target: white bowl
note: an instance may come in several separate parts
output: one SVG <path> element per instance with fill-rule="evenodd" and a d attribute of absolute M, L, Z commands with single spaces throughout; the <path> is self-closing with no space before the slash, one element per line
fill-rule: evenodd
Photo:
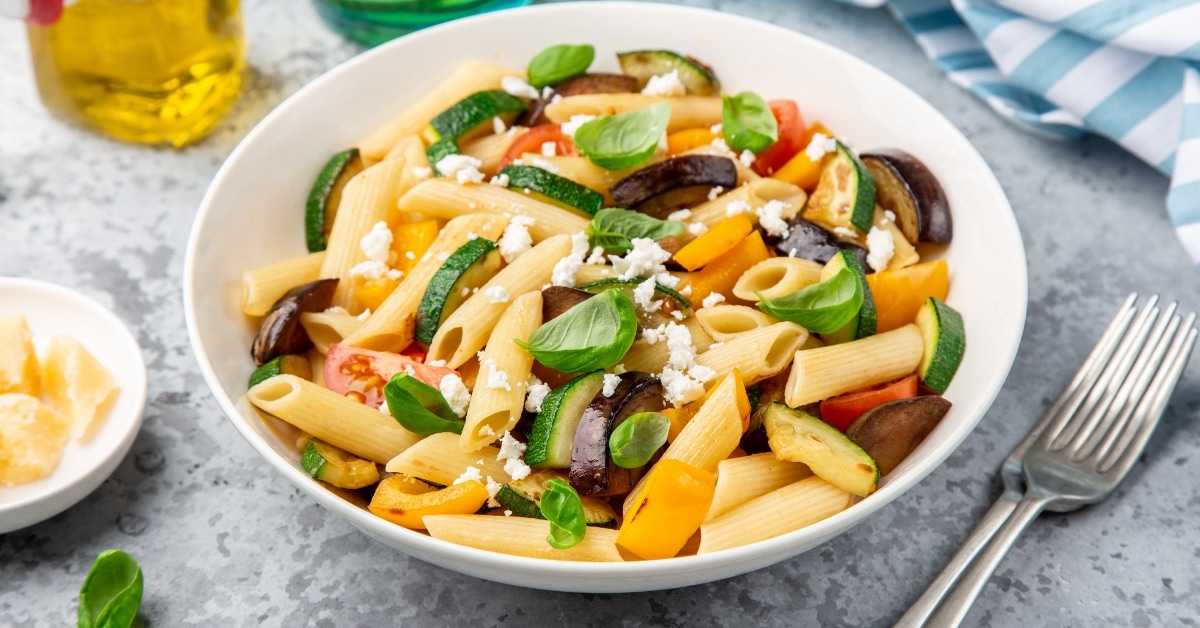
<path fill-rule="evenodd" d="M 226 161 L 203 200 L 190 238 L 185 271 L 185 307 L 191 340 L 203 372 L 225 414 L 249 442 L 277 470 L 320 503 L 379 541 L 423 560 L 475 576 L 522 586 L 566 591 L 619 592 L 665 589 L 730 577 L 792 557 L 842 533 L 912 487 L 949 456 L 985 413 L 1007 376 L 1019 343 L 1027 300 L 1025 257 L 1016 222 L 998 182 L 968 141 L 928 103 L 883 72 L 826 44 L 776 26 L 721 13 L 667 5 L 599 2 L 548 5 L 488 14 L 418 32 L 360 55 L 312 82 L 283 103 L 256 127 Z M 712 65 L 730 93 L 750 88 L 767 98 L 795 98 L 808 122 L 819 119 L 858 148 L 900 147 L 920 157 L 940 178 L 955 214 L 954 243 L 944 252 L 953 276 L 949 302 L 963 314 L 970 345 L 947 396 L 955 407 L 925 442 L 866 499 L 827 520 L 778 538 L 707 555 L 618 564 L 586 564 L 513 557 L 449 544 L 389 523 L 321 487 L 298 469 L 292 443 L 282 442 L 245 402 L 246 380 L 253 367 L 249 352 L 253 329 L 237 308 L 241 272 L 305 253 L 301 212 L 311 182 L 328 155 L 351 146 L 387 121 L 467 59 L 485 59 L 520 68 L 543 47 L 562 42 L 589 42 L 597 47 L 596 70 L 616 70 L 616 51 L 646 48 L 673 49 L 695 55 Z"/>
<path fill-rule="evenodd" d="M 138 343 L 121 320 L 102 306 L 75 291 L 54 284 L 28 279 L 0 278 L 0 317 L 23 313 L 34 336 L 34 345 L 39 345 L 55 333 L 75 337 L 118 381 L 120 390 L 108 413 L 87 440 L 69 440 L 61 461 L 51 474 L 40 480 L 12 487 L 0 487 L 0 534 L 20 529 L 45 520 L 71 507 L 93 491 L 112 473 L 128 451 L 141 425 L 146 394 L 146 371 Z"/>

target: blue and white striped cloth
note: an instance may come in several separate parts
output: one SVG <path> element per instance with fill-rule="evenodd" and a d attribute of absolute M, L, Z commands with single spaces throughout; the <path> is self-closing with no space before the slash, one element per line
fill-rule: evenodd
<path fill-rule="evenodd" d="M 974 93 L 1001 115 L 1036 133 L 1067 139 L 1091 131 L 1108 137 L 1172 179 L 1166 205 L 1178 235 L 1194 264 L 1200 265 L 1200 0 L 841 0 L 866 7 L 887 6 L 927 54 L 954 82 Z"/>

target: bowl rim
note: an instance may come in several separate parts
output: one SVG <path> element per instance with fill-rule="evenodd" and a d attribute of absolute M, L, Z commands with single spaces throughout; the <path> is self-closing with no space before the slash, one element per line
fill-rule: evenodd
<path fill-rule="evenodd" d="M 770 30 L 772 36 L 798 39 L 829 54 L 843 57 L 848 64 L 904 92 L 945 119 L 927 100 L 887 73 L 851 53 L 806 34 L 751 18 L 703 8 L 676 5 L 607 0 L 594 2 L 536 5 L 482 14 L 418 31 L 371 49 L 334 66 L 284 99 L 239 142 L 212 180 L 201 201 L 189 236 L 184 265 L 184 311 L 190 341 L 202 374 L 225 415 L 256 452 L 302 491 L 370 536 L 419 559 L 467 573 L 473 573 L 457 561 L 480 564 L 496 569 L 553 577 L 602 579 L 611 583 L 609 587 L 578 588 L 576 580 L 562 583 L 562 591 L 647 591 L 675 585 L 655 585 L 651 580 L 687 572 L 720 571 L 718 577 L 698 576 L 687 581 L 697 583 L 730 577 L 794 556 L 847 531 L 925 479 L 958 448 L 990 408 L 1012 369 L 1023 332 L 1028 300 L 1027 264 L 1023 244 L 1014 214 L 1000 184 L 980 154 L 953 124 L 946 120 L 968 149 L 963 155 L 985 178 L 985 183 L 1007 210 L 1001 218 L 1011 235 L 1012 253 L 1020 263 L 1020 271 L 1012 274 L 1020 298 L 1007 342 L 1008 354 L 997 357 L 1004 363 L 1003 374 L 971 394 L 981 410 L 952 431 L 953 446 L 915 462 L 908 472 L 885 483 L 875 494 L 828 518 L 791 533 L 710 554 L 621 563 L 588 563 L 512 556 L 453 544 L 393 525 L 319 487 L 255 433 L 237 407 L 238 401 L 225 394 L 199 335 L 195 306 L 195 273 L 200 240 L 217 191 L 230 173 L 230 165 L 266 131 L 267 123 L 339 75 L 390 54 L 393 48 L 415 45 L 476 24 L 536 15 L 547 18 L 589 11 L 631 11 L 721 19 L 726 24 Z M 625 586 L 610 586 L 614 579 L 624 580 Z M 509 581 L 517 586 L 541 586 Z"/>

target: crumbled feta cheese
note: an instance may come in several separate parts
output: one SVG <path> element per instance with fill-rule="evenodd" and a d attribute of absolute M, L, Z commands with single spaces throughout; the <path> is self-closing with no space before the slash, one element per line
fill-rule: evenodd
<path fill-rule="evenodd" d="M 678 369 L 689 369 L 695 365 L 695 358 L 697 354 L 697 350 L 693 343 L 691 332 L 686 326 L 671 322 L 666 324 L 665 333 L 668 350 L 668 365 Z"/>
<path fill-rule="evenodd" d="M 619 375 L 628 372 L 623 363 L 621 363 L 613 366 L 613 373 Z"/>
<path fill-rule="evenodd" d="M 884 219 L 881 221 L 883 225 L 886 225 L 895 222 L 896 218 L 896 214 L 890 210 L 884 210 Z"/>
<path fill-rule="evenodd" d="M 365 321 L 369 318 L 371 314 L 371 309 L 367 307 L 364 311 L 359 314 L 356 318 L 361 321 Z"/>
<path fill-rule="evenodd" d="M 612 397 L 615 393 L 617 388 L 620 383 L 621 379 L 619 375 L 607 373 L 603 377 L 603 384 L 602 393 L 604 397 Z"/>
<path fill-rule="evenodd" d="M 479 238 L 478 234 L 477 234 L 472 231 L 468 231 L 467 233 L 467 237 L 468 241 L 472 241 Z"/>
<path fill-rule="evenodd" d="M 393 240 L 393 235 L 385 221 L 379 221 L 373 225 L 371 230 L 360 239 L 360 248 L 368 260 L 387 263 Z"/>
<path fill-rule="evenodd" d="M 726 213 L 727 217 L 732 217 L 741 213 L 751 213 L 753 210 L 749 203 L 741 199 L 735 199 L 728 203 L 726 207 Z"/>
<path fill-rule="evenodd" d="M 661 325 L 656 328 L 651 328 L 647 327 L 642 329 L 642 338 L 648 345 L 653 345 L 665 338 L 665 325 Z"/>
<path fill-rule="evenodd" d="M 895 243 L 892 231 L 872 226 L 866 238 L 868 252 L 867 259 L 868 264 L 877 272 L 885 270 L 893 256 L 895 251 Z"/>
<path fill-rule="evenodd" d="M 509 94 L 518 97 L 530 99 L 538 99 L 540 95 L 538 90 L 527 83 L 526 81 L 514 76 L 506 76 L 501 79 L 501 88 Z"/>
<path fill-rule="evenodd" d="M 715 200 L 725 189 L 721 186 L 714 186 L 709 192 L 707 197 L 709 201 Z"/>
<path fill-rule="evenodd" d="M 838 236 L 849 239 L 856 239 L 861 235 L 856 231 L 846 227 L 839 226 L 833 228 L 832 232 Z"/>
<path fill-rule="evenodd" d="M 710 126 L 710 132 L 720 135 L 722 132 L 722 123 L 718 123 Z"/>
<path fill-rule="evenodd" d="M 495 500 L 495 496 L 503 486 L 503 484 L 496 482 L 490 475 L 486 479 L 485 487 L 488 494 L 488 498 L 487 505 L 490 507 L 499 507 L 500 503 Z"/>
<path fill-rule="evenodd" d="M 482 436 L 490 437 L 494 437 L 495 433 L 492 427 L 485 424 L 478 429 L 478 433 Z M 476 463 L 481 465 L 483 464 L 483 460 L 481 459 Z"/>
<path fill-rule="evenodd" d="M 549 141 L 542 143 L 541 147 L 541 151 L 542 155 L 551 157 L 556 156 L 557 152 L 557 146 L 555 141 Z"/>
<path fill-rule="evenodd" d="M 552 97 L 555 93 L 553 87 L 549 86 L 545 86 L 541 92 L 541 99 L 548 99 Z"/>
<path fill-rule="evenodd" d="M 529 216 L 519 215 L 513 217 L 505 229 L 498 243 L 500 252 L 505 261 L 510 264 L 522 254 L 532 249 L 532 238 L 527 228 L 535 223 L 535 219 Z"/>
<path fill-rule="evenodd" d="M 756 158 L 755 153 L 748 149 L 745 149 L 739 155 L 738 160 L 743 166 L 748 168 L 752 166 Z"/>
<path fill-rule="evenodd" d="M 354 277 L 361 277 L 368 280 L 380 279 L 385 276 L 390 269 L 385 263 L 377 261 L 364 261 L 352 267 L 348 272 L 349 276 Z"/>
<path fill-rule="evenodd" d="M 789 235 L 789 228 L 787 223 L 782 217 L 783 212 L 791 207 L 782 201 L 773 199 L 755 211 L 759 219 L 759 225 L 770 235 L 785 238 Z"/>
<path fill-rule="evenodd" d="M 436 167 L 439 173 L 448 178 L 455 178 L 459 184 L 472 183 L 481 183 L 485 175 L 478 169 L 483 165 L 479 159 L 468 155 L 452 154 L 445 156 L 436 163 Z"/>
<path fill-rule="evenodd" d="M 439 252 L 437 256 L 439 261 L 445 262 L 444 261 L 450 256 L 450 252 L 442 251 L 444 252 Z"/>
<path fill-rule="evenodd" d="M 494 176 L 489 180 L 489 184 L 496 185 L 502 187 L 507 187 L 509 183 L 509 178 L 507 174 L 502 173 Z"/>
<path fill-rule="evenodd" d="M 432 168 L 415 166 L 411 168 L 412 175 L 419 180 L 424 180 L 430 178 L 432 175 Z"/>
<path fill-rule="evenodd" d="M 550 103 L 553 104 L 560 102 L 563 98 L 561 94 L 556 94 L 552 95 L 554 96 L 550 99 Z"/>
<path fill-rule="evenodd" d="M 578 129 L 584 124 L 595 119 L 597 116 L 583 114 L 572 115 L 568 122 L 563 122 L 560 126 L 560 131 L 566 136 L 573 137 Z"/>
<path fill-rule="evenodd" d="M 513 515 L 513 511 L 507 509 L 503 511 L 503 515 L 506 517 L 510 517 Z"/>
<path fill-rule="evenodd" d="M 511 295 L 507 289 L 502 285 L 497 285 L 486 288 L 483 292 L 490 303 L 504 303 L 509 301 Z"/>
<path fill-rule="evenodd" d="M 501 437 L 497 460 L 514 459 L 520 459 L 522 455 L 526 450 L 526 445 L 517 440 L 511 436 L 510 432 L 506 430 Z"/>
<path fill-rule="evenodd" d="M 702 300 L 702 307 L 707 308 L 713 307 L 721 303 L 726 301 L 726 297 L 722 294 L 718 292 L 712 292 Z"/>
<path fill-rule="evenodd" d="M 686 94 L 686 88 L 680 79 L 678 69 L 674 69 L 667 74 L 651 76 L 641 93 L 644 95 L 669 97 L 674 96 L 682 96 Z"/>
<path fill-rule="evenodd" d="M 559 169 L 547 160 L 540 158 L 534 158 L 531 165 L 544 170 L 553 174 L 559 174 Z M 525 191 L 527 195 L 530 191 L 526 189 Z M 552 145 L 554 143 L 548 143 Z"/>
<path fill-rule="evenodd" d="M 665 367 L 659 377 L 664 389 L 664 398 L 673 405 L 679 406 L 702 397 L 705 391 L 703 382 L 690 376 L 685 372 L 669 367 Z"/>
<path fill-rule="evenodd" d="M 384 414 L 390 415 L 390 410 L 385 399 L 382 400 L 381 404 L 378 409 L 378 410 Z"/>
<path fill-rule="evenodd" d="M 732 152 L 724 139 L 720 137 L 718 137 L 711 142 L 711 145 L 725 152 Z"/>
<path fill-rule="evenodd" d="M 662 307 L 662 300 L 655 301 L 653 298 L 655 293 L 656 283 L 655 278 L 650 278 L 637 285 L 633 291 L 634 301 L 644 312 L 653 312 L 657 311 Z"/>
<path fill-rule="evenodd" d="M 836 138 L 829 137 L 817 131 L 813 136 L 805 150 L 806 154 L 812 162 L 819 162 L 825 154 L 836 151 L 837 146 L 837 142 Z"/>
<path fill-rule="evenodd" d="M 557 286 L 574 287 L 579 269 L 583 266 L 585 256 L 587 256 L 590 250 L 587 236 L 585 232 L 579 232 L 572 235 L 572 250 L 569 255 L 557 261 L 552 271 L 551 284 Z"/>
<path fill-rule="evenodd" d="M 442 377 L 439 383 L 439 390 L 452 410 L 458 417 L 464 417 L 470 401 L 471 395 L 460 376 L 455 373 L 450 373 Z"/>
<path fill-rule="evenodd" d="M 546 384 L 539 381 L 528 386 L 525 407 L 526 411 L 533 413 L 540 411 L 542 403 L 550 391 L 550 387 Z"/>
<path fill-rule="evenodd" d="M 439 359 L 437 360 L 432 360 L 425 363 L 429 366 L 438 367 L 446 367 L 446 360 Z"/>
<path fill-rule="evenodd" d="M 794 258 L 797 256 L 797 252 L 798 252 L 797 248 L 790 248 L 788 252 L 788 256 Z"/>
<path fill-rule="evenodd" d="M 648 276 L 661 272 L 666 273 L 665 263 L 671 258 L 671 253 L 663 249 L 653 240 L 646 238 L 632 238 L 633 247 L 624 257 L 613 255 L 609 256 L 615 271 L 620 279 L 630 279 Z"/>
<path fill-rule="evenodd" d="M 405 258 L 411 261 L 415 259 L 415 255 L 413 251 L 407 251 L 405 254 Z"/>
<path fill-rule="evenodd" d="M 471 291 L 469 287 L 465 287 L 460 290 L 460 296 L 465 297 L 469 295 Z"/>
<path fill-rule="evenodd" d="M 686 208 L 675 211 L 668 215 L 668 220 L 677 221 L 682 221 L 686 220 L 692 216 L 691 210 Z"/>
<path fill-rule="evenodd" d="M 493 130 L 495 134 L 500 134 L 504 133 L 507 129 L 505 122 L 501 118 L 497 116 L 492 119 L 493 126 Z"/>
<path fill-rule="evenodd" d="M 344 308 L 340 306 L 333 306 L 323 310 L 323 313 L 330 314 L 334 314 L 349 315 L 349 312 Z"/>
<path fill-rule="evenodd" d="M 508 373 L 498 368 L 493 358 L 487 358 L 481 362 L 481 370 L 487 370 L 487 375 L 485 382 L 485 386 L 490 389 L 503 389 L 510 392 L 512 388 L 508 380 Z"/>
<path fill-rule="evenodd" d="M 387 278 L 393 281 L 397 281 L 403 276 L 403 272 L 399 270 L 395 269 L 389 269 L 386 274 Z"/>
<path fill-rule="evenodd" d="M 593 265 L 604 265 L 604 257 L 605 251 L 603 247 L 598 246 L 593 248 L 590 255 L 585 262 L 586 264 Z"/>
<path fill-rule="evenodd" d="M 671 316 L 677 320 L 682 321 L 685 317 L 682 311 L 678 310 L 671 310 Z"/>
<path fill-rule="evenodd" d="M 703 234 L 707 232 L 708 228 L 707 224 L 700 222 L 695 222 L 688 225 L 688 232 L 694 237 L 698 237 Z"/>
<path fill-rule="evenodd" d="M 517 458 L 513 459 L 509 459 L 505 462 L 504 467 L 505 472 L 514 480 L 519 480 L 523 479 L 529 475 L 531 471 L 530 467 L 521 459 Z"/>
<path fill-rule="evenodd" d="M 483 477 L 479 467 L 469 466 L 466 469 L 453 483 L 455 485 L 474 480 L 482 482 Z"/>
<path fill-rule="evenodd" d="M 726 343 L 723 341 L 718 341 L 720 342 L 715 342 L 709 345 L 709 349 L 711 349 L 719 347 L 724 345 Z"/>
<path fill-rule="evenodd" d="M 677 287 L 680 281 L 680 278 L 668 272 L 664 268 L 663 270 L 655 273 L 654 278 L 656 282 L 668 288 L 673 289 Z"/>
<path fill-rule="evenodd" d="M 692 287 L 689 285 L 683 288 L 683 289 L 679 291 L 682 296 L 690 296 L 692 293 Z"/>

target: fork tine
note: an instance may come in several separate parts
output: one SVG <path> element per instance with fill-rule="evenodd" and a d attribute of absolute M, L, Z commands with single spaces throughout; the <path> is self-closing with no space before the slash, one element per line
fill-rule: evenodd
<path fill-rule="evenodd" d="M 1070 442 L 1081 424 L 1080 418 L 1089 416 L 1097 406 L 1116 393 L 1110 382 L 1115 378 L 1122 378 L 1132 365 L 1134 348 L 1142 345 L 1144 338 L 1158 314 L 1158 308 L 1154 307 L 1158 299 L 1157 295 L 1152 295 L 1132 324 L 1129 332 L 1121 341 L 1120 345 L 1105 365 L 1099 376 L 1093 383 L 1089 390 L 1080 390 L 1080 401 L 1072 405 L 1072 411 L 1064 415 L 1048 429 L 1043 437 L 1048 439 L 1054 450 L 1060 449 Z"/>
<path fill-rule="evenodd" d="M 1179 316 L 1173 316 L 1176 304 L 1172 303 L 1160 317 L 1142 346 L 1138 347 L 1135 362 L 1123 379 L 1110 381 L 1110 388 L 1116 388 L 1115 394 L 1108 397 L 1105 405 L 1097 407 L 1080 428 L 1064 450 L 1070 454 L 1073 461 L 1083 460 L 1091 454 L 1110 431 L 1110 427 L 1122 425 L 1132 413 L 1133 408 L 1141 398 L 1172 340 L 1179 323 Z"/>
<path fill-rule="evenodd" d="M 1164 367 L 1159 370 L 1151 384 L 1148 392 L 1137 406 L 1133 419 L 1123 432 L 1119 444 L 1106 452 L 1096 469 L 1103 474 L 1113 469 L 1119 476 L 1125 474 L 1136 461 L 1161 417 L 1174 390 L 1186 367 L 1197 340 L 1197 329 L 1193 326 L 1196 320 L 1196 313 L 1191 313 L 1182 328 L 1187 331 L 1177 335 L 1164 362 Z"/>

